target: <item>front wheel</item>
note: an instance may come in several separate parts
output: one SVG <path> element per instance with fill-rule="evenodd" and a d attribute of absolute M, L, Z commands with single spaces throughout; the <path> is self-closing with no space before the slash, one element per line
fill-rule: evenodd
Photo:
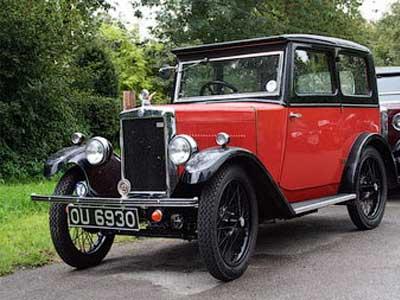
<path fill-rule="evenodd" d="M 362 155 L 357 171 L 357 180 L 356 185 L 357 199 L 347 205 L 348 211 L 352 221 L 361 230 L 366 230 L 376 228 L 381 223 L 384 213 L 387 196 L 387 178 L 385 166 L 380 154 L 374 147 L 368 147 Z"/>
<path fill-rule="evenodd" d="M 109 251 L 113 243 L 114 235 L 105 235 L 97 231 L 91 231 L 80 228 L 69 228 L 65 204 L 52 204 L 50 208 L 50 227 L 51 237 L 56 251 L 64 262 L 73 267 L 80 269 L 91 267 L 97 265 L 102 261 Z M 55 195 L 74 195 L 77 183 L 84 180 L 80 172 L 75 170 L 71 170 L 62 177 L 55 190 Z"/>
<path fill-rule="evenodd" d="M 216 278 L 223 281 L 229 281 L 238 278 L 244 273 L 248 266 L 249 260 L 254 249 L 256 242 L 258 227 L 258 212 L 256 196 L 253 185 L 243 169 L 235 165 L 228 165 L 219 171 L 204 188 L 200 199 L 198 217 L 198 239 L 200 252 L 210 273 Z"/>

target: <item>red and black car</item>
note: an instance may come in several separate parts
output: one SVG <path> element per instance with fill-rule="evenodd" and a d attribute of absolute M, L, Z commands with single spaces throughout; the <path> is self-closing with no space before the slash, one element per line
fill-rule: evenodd
<path fill-rule="evenodd" d="M 164 76 L 170 70 L 175 70 L 175 90 L 173 104 L 151 107 L 145 94 L 142 107 L 121 111 L 121 158 L 113 153 L 111 144 L 101 136 L 85 140 L 82 134 L 73 134 L 74 146 L 61 150 L 46 161 L 46 176 L 52 176 L 64 165 L 71 165 L 60 181 L 53 195 L 32 195 L 32 200 L 50 202 L 50 231 L 56 250 L 66 263 L 78 269 L 99 264 L 110 249 L 115 235 L 182 238 L 189 240 L 197 239 L 201 254 L 210 273 L 225 282 L 239 277 L 246 270 L 256 242 L 258 224 L 264 220 L 289 219 L 306 215 L 333 204 L 345 205 L 352 221 L 361 230 L 372 229 L 378 226 L 383 218 L 388 188 L 397 184 L 397 170 L 390 146 L 381 133 L 381 123 L 374 63 L 368 48 L 349 41 L 318 36 L 300 35 L 279 36 L 176 49 L 177 65 L 163 69 Z"/>
<path fill-rule="evenodd" d="M 382 115 L 382 133 L 387 138 L 398 166 L 400 163 L 400 67 L 377 67 L 376 70 L 378 89 Z"/>

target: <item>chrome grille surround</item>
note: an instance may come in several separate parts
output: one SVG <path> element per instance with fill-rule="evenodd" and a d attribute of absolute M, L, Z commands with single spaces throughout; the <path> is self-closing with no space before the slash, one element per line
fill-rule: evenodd
<path fill-rule="evenodd" d="M 133 109 L 121 112 L 120 117 L 120 135 L 121 157 L 121 178 L 127 180 L 125 173 L 125 157 L 124 149 L 123 120 L 163 118 L 164 122 L 165 161 L 166 175 L 166 185 L 167 189 L 164 191 L 135 191 L 135 186 L 131 182 L 132 189 L 128 196 L 133 197 L 170 197 L 178 182 L 178 171 L 176 166 L 169 159 L 168 147 L 169 143 L 176 134 L 175 110 L 168 108 L 159 108 L 150 106 Z"/>

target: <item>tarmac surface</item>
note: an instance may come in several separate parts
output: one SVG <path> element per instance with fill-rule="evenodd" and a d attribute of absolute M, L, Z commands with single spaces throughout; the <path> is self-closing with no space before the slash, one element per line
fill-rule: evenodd
<path fill-rule="evenodd" d="M 324 209 L 317 213 L 293 220 L 274 224 L 265 224 L 260 227 L 256 251 L 247 272 L 240 279 L 227 283 L 221 283 L 209 275 L 200 257 L 196 242 L 161 239 L 142 239 L 137 242 L 115 246 L 102 265 L 88 270 L 76 271 L 61 262 L 32 270 L 20 270 L 12 275 L 0 278 L 0 300 L 23 299 L 108 299 L 219 299 L 369 299 L 400 299 L 400 196 L 388 203 L 385 216 L 380 227 L 371 231 L 357 231 L 351 221 L 344 206 L 335 206 Z"/>

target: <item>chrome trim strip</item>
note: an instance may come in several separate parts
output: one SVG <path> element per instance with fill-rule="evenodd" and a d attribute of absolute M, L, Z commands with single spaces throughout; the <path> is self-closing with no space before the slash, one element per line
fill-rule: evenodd
<path fill-rule="evenodd" d="M 271 52 L 265 52 L 250 54 L 240 55 L 227 57 L 213 58 L 209 59 L 210 62 L 221 61 L 244 58 L 261 57 L 279 55 L 279 60 L 277 80 L 277 92 L 272 93 L 266 92 L 261 92 L 234 94 L 227 95 L 205 96 L 200 96 L 179 98 L 179 92 L 181 87 L 181 83 L 183 71 L 183 66 L 189 64 L 198 63 L 203 60 L 196 60 L 179 62 L 178 67 L 178 71 L 175 90 L 174 95 L 174 101 L 179 103 L 186 102 L 207 100 L 209 101 L 213 100 L 236 99 L 246 97 L 254 97 L 275 96 L 279 96 L 281 93 L 282 86 L 281 88 L 283 69 L 283 63 L 284 51 L 275 51 Z"/>
<path fill-rule="evenodd" d="M 169 143 L 176 134 L 175 109 L 162 107 L 164 108 L 149 106 L 147 106 L 120 112 L 120 135 L 121 157 L 121 178 L 126 179 L 124 172 L 124 153 L 123 132 L 123 128 L 122 124 L 123 120 L 136 119 L 163 118 L 165 126 L 164 127 L 165 155 L 166 181 L 167 191 L 134 191 L 134 183 L 131 183 L 132 189 L 130 195 L 140 194 L 143 195 L 154 195 L 156 194 L 162 196 L 170 197 L 178 182 L 178 168 L 169 160 L 169 151 L 168 147 Z"/>
<path fill-rule="evenodd" d="M 388 109 L 384 107 L 381 107 L 380 111 L 381 113 L 381 133 L 383 137 L 387 140 L 389 131 L 388 116 Z"/>
<path fill-rule="evenodd" d="M 389 92 L 383 92 L 379 93 L 379 96 L 394 95 L 400 95 L 400 91 L 391 91 Z"/>
<path fill-rule="evenodd" d="M 298 216 L 299 213 L 300 214 L 311 211 L 319 209 L 327 206 L 336 204 L 356 199 L 358 195 L 354 194 L 341 194 L 333 196 L 320 198 L 302 202 L 294 203 L 293 202 L 292 207 Z"/>
<path fill-rule="evenodd" d="M 80 197 L 57 195 L 41 195 L 31 194 L 31 201 L 65 204 L 80 204 L 94 206 L 102 206 L 125 207 L 138 207 L 142 208 L 153 207 L 187 207 L 198 208 L 198 197 L 192 198 L 110 198 L 88 197 Z"/>

